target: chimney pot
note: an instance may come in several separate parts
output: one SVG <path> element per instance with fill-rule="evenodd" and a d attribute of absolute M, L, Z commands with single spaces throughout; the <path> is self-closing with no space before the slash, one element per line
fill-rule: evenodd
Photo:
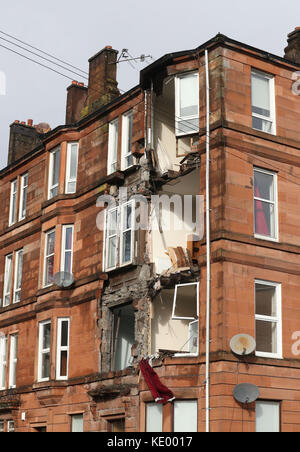
<path fill-rule="evenodd" d="M 32 127 L 33 125 L 33 120 L 32 119 L 28 119 L 27 123 L 28 125 L 28 126 Z"/>

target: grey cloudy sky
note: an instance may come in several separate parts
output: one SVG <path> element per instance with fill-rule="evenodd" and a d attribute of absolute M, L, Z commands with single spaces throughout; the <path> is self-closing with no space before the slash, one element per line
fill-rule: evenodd
<path fill-rule="evenodd" d="M 48 2 L 37 0 L 15 0 L 11 2 L 1 2 L 0 30 L 5 32 L 58 57 L 84 70 L 88 70 L 88 58 L 109 44 L 118 50 L 127 47 L 132 55 L 151 54 L 156 59 L 168 52 L 192 49 L 203 43 L 220 32 L 232 38 L 275 54 L 281 56 L 286 45 L 287 34 L 300 24 L 300 0 L 291 0 L 287 2 L 283 0 L 253 0 L 249 2 L 238 0 L 217 0 L 213 1 L 187 0 L 182 1 L 174 0 L 118 0 L 108 1 L 84 0 L 52 0 Z M 33 119 L 35 123 L 48 122 L 52 128 L 64 123 L 65 117 L 66 87 L 72 82 L 65 78 L 20 57 L 0 47 L 0 69 L 6 76 L 6 96 L 0 96 L 0 169 L 6 166 L 9 134 L 9 125 L 16 119 L 23 121 Z M 138 83 L 138 70 L 133 68 L 127 63 L 121 63 L 119 67 L 118 75 L 119 87 L 125 91 Z M 5 45 L 32 58 L 37 58 L 1 40 L 0 45 Z M 72 79 L 80 79 L 65 71 Z M 136 68 L 141 69 L 145 66 L 138 64 Z"/>

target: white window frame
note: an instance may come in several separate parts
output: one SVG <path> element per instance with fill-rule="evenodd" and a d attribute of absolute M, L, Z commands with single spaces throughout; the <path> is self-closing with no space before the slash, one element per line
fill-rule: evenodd
<path fill-rule="evenodd" d="M 183 412 L 182 405 L 184 404 L 189 406 L 188 413 L 188 419 L 185 415 L 185 420 L 189 427 L 189 429 L 184 432 L 198 432 L 198 422 L 199 414 L 198 399 L 192 399 L 186 400 L 182 399 L 180 400 L 176 400 L 173 402 L 174 406 L 173 411 L 173 430 L 175 433 L 183 431 L 179 417 L 183 418 L 182 417 Z M 193 431 L 190 427 L 191 424 L 195 426 L 195 428 Z M 185 407 L 185 414 L 187 414 L 187 410 Z M 194 417 L 191 415 L 194 414 Z"/>
<path fill-rule="evenodd" d="M 282 296 L 281 283 L 277 283 L 263 280 L 255 279 L 254 291 L 254 295 L 255 323 L 256 326 L 256 321 L 262 321 L 269 322 L 277 324 L 276 333 L 276 347 L 277 353 L 270 353 L 257 351 L 255 352 L 256 356 L 261 357 L 279 359 L 283 359 L 282 336 Z M 276 310 L 278 316 L 268 316 L 260 315 L 256 314 L 256 284 L 268 286 L 275 288 Z"/>
<path fill-rule="evenodd" d="M 21 187 L 20 191 L 19 210 L 19 221 L 21 221 L 25 219 L 26 218 L 27 202 L 28 181 L 28 173 L 26 173 L 21 176 Z M 24 199 L 25 200 L 25 204 L 24 213 L 23 210 Z"/>
<path fill-rule="evenodd" d="M 136 205 L 134 200 L 124 203 L 120 206 L 120 238 L 119 257 L 120 267 L 123 267 L 132 264 L 134 257 L 134 253 L 135 225 L 135 209 Z M 125 262 L 123 262 L 123 252 L 124 236 L 126 232 L 131 231 L 131 251 L 130 260 Z M 131 219 L 131 227 L 129 228 L 125 228 L 124 223 L 125 223 L 125 219 L 124 210 L 129 206 L 131 206 L 131 212 L 132 210 Z"/>
<path fill-rule="evenodd" d="M 17 360 L 18 352 L 18 334 L 14 334 L 10 336 L 10 347 L 9 368 L 9 389 L 16 388 L 16 378 L 17 364 L 18 358 Z"/>
<path fill-rule="evenodd" d="M 0 422 L 0 433 L 3 432 L 4 432 L 5 426 L 5 421 L 1 419 Z"/>
<path fill-rule="evenodd" d="M 11 226 L 15 224 L 17 220 L 17 199 L 18 185 L 18 181 L 16 178 L 15 180 L 11 182 L 10 199 L 9 221 L 9 226 Z"/>
<path fill-rule="evenodd" d="M 7 382 L 6 381 L 7 365 L 8 345 L 8 337 L 7 335 L 3 336 L 3 334 L 0 338 L 0 390 L 5 390 Z"/>
<path fill-rule="evenodd" d="M 263 77 L 268 80 L 269 80 L 269 85 L 270 107 L 270 117 L 268 117 L 252 112 L 252 118 L 255 117 L 259 119 L 261 119 L 270 123 L 272 123 L 272 128 L 271 132 L 265 132 L 263 133 L 268 133 L 274 135 L 276 135 L 276 118 L 275 95 L 275 76 L 267 73 L 262 72 L 253 68 L 252 67 L 251 74 L 251 93 L 253 88 L 252 79 L 252 75 L 253 75 L 257 74 L 258 76 Z M 253 127 L 254 130 L 257 130 L 263 132 L 261 129 L 256 129 Z M 251 101 L 251 109 L 252 107 L 252 99 Z"/>
<path fill-rule="evenodd" d="M 72 194 L 76 193 L 77 183 L 78 164 L 79 148 L 79 143 L 77 142 L 69 142 L 67 146 L 67 153 L 66 172 L 65 193 L 68 194 Z M 72 149 L 76 144 L 76 174 L 75 178 L 71 176 L 70 171 L 71 173 L 71 163 Z M 70 190 L 69 188 L 69 184 L 75 184 L 75 190 Z"/>
<path fill-rule="evenodd" d="M 52 325 L 50 320 L 47 320 L 40 323 L 39 324 L 39 342 L 38 363 L 38 382 L 49 381 L 51 376 L 42 378 L 43 355 L 49 354 L 50 366 L 50 368 L 49 373 L 51 370 L 51 341 Z M 43 343 L 44 327 L 50 324 L 50 347 L 43 349 Z"/>
<path fill-rule="evenodd" d="M 5 257 L 5 263 L 4 278 L 3 299 L 3 307 L 6 307 L 10 305 L 11 301 L 11 292 L 13 276 L 13 252 Z M 10 274 L 11 272 L 10 278 L 8 278 L 8 274 L 9 262 L 10 261 L 11 270 Z M 6 291 L 6 288 L 9 283 L 9 291 Z M 8 303 L 6 300 L 7 296 L 9 298 Z"/>
<path fill-rule="evenodd" d="M 65 255 L 67 252 L 71 253 L 71 265 L 69 273 L 72 273 L 73 265 L 73 252 L 74 232 L 74 227 L 73 223 L 68 225 L 63 225 L 62 230 L 62 238 L 61 257 L 61 270 L 62 272 L 67 271 L 65 268 Z M 69 249 L 66 248 L 66 233 L 67 229 L 71 229 L 72 231 L 71 248 Z"/>
<path fill-rule="evenodd" d="M 47 274 L 46 270 L 47 266 L 47 262 L 50 257 L 55 256 L 55 246 L 56 232 L 55 228 L 48 231 L 45 234 L 44 259 L 43 266 L 43 286 L 44 288 L 49 287 L 53 285 L 53 283 L 47 283 L 46 280 L 46 274 Z M 54 252 L 49 254 L 48 256 L 47 251 L 49 236 L 52 233 L 54 233 Z"/>
<path fill-rule="evenodd" d="M 122 116 L 122 150 L 121 167 L 122 171 L 123 171 L 135 165 L 135 159 L 132 153 L 132 130 L 131 132 L 131 136 L 129 135 L 130 133 L 130 129 L 129 125 L 131 119 L 132 123 L 132 127 L 133 125 L 133 111 L 132 109 L 126 113 Z M 126 161 L 131 155 L 132 157 L 132 163 L 131 165 L 127 165 Z"/>
<path fill-rule="evenodd" d="M 188 135 L 195 134 L 199 132 L 199 104 L 200 106 L 199 99 L 199 73 L 194 71 L 192 72 L 184 73 L 176 76 L 175 79 L 175 130 L 176 136 L 183 136 Z M 181 93 L 181 82 L 184 78 L 196 77 L 198 82 L 197 84 L 198 88 L 197 93 L 197 115 L 190 115 L 182 117 L 180 109 Z M 187 131 L 181 130 L 181 123 L 187 123 Z M 198 119 L 198 125 L 196 126 L 192 124 L 192 121 Z"/>
<path fill-rule="evenodd" d="M 58 182 L 54 184 L 53 185 L 54 167 L 54 155 L 58 153 L 59 153 L 59 166 L 58 173 L 60 173 L 61 156 L 60 147 L 61 146 L 58 146 L 49 153 L 49 163 L 48 184 L 48 200 L 50 200 L 57 196 L 59 193 L 59 184 L 60 174 L 58 174 Z M 57 195 L 52 195 L 52 191 L 57 188 Z"/>
<path fill-rule="evenodd" d="M 189 335 L 190 335 L 191 325 L 197 322 L 199 328 L 199 297 L 200 283 L 198 282 L 194 283 L 180 284 L 176 285 L 175 288 L 173 302 L 172 316 L 172 320 L 188 320 L 190 321 L 189 326 Z M 188 286 L 196 286 L 197 294 L 197 301 L 196 299 L 197 307 L 197 312 L 198 320 L 193 317 L 179 317 L 175 316 L 176 304 L 178 287 L 185 287 Z M 173 356 L 177 357 L 198 356 L 199 352 L 199 333 L 198 335 L 198 343 L 197 352 L 195 353 L 178 353 Z M 190 347 L 190 343 L 191 335 L 188 339 L 188 340 L 184 345 L 189 341 L 189 349 Z"/>
<path fill-rule="evenodd" d="M 13 420 L 8 420 L 7 425 L 7 431 L 10 432 L 15 432 L 15 424 Z"/>
<path fill-rule="evenodd" d="M 69 359 L 69 349 L 70 327 L 70 318 L 60 318 L 58 319 L 57 332 L 57 347 L 56 368 L 56 380 L 64 380 L 68 379 Z M 65 347 L 61 345 L 62 333 L 62 324 L 63 322 L 67 322 L 68 326 L 68 343 Z M 61 373 L 61 352 L 63 351 L 67 352 L 67 375 L 62 376 Z"/>
<path fill-rule="evenodd" d="M 119 238 L 118 234 L 119 226 L 119 209 L 118 207 L 114 207 L 105 211 L 105 246 L 103 256 L 103 265 L 105 269 L 105 270 L 109 271 L 117 268 L 118 266 L 119 243 Z M 116 242 L 115 261 L 116 265 L 111 267 L 108 266 L 109 251 L 110 241 L 110 240 L 115 237 L 116 237 Z M 116 234 L 109 235 L 110 227 L 108 223 L 110 218 L 110 216 L 113 212 L 117 212 L 117 217 Z"/>
<path fill-rule="evenodd" d="M 23 265 L 23 249 L 19 250 L 15 253 L 15 262 L 14 281 L 13 301 L 14 304 L 20 302 L 21 300 L 22 277 Z M 19 282 L 19 288 L 18 285 L 18 277 L 20 262 L 22 263 L 21 268 L 21 279 Z M 17 298 L 17 294 L 20 294 L 20 298 L 19 300 L 15 299 Z"/>
<path fill-rule="evenodd" d="M 107 176 L 117 171 L 118 151 L 119 126 L 119 118 L 115 119 L 109 123 L 108 147 L 107 172 Z"/>
<path fill-rule="evenodd" d="M 278 177 L 277 173 L 271 171 L 256 167 L 254 167 L 253 174 L 253 188 L 254 210 L 254 234 L 255 238 L 275 242 L 279 242 L 279 236 L 278 213 Z M 267 203 L 274 206 L 274 237 L 269 236 L 265 236 L 261 234 L 256 233 L 255 228 L 255 209 L 256 201 L 259 201 L 263 203 Z M 254 180 L 255 172 L 260 172 L 260 173 L 269 175 L 273 177 L 274 201 L 269 200 L 255 196 L 255 184 Z"/>
<path fill-rule="evenodd" d="M 134 260 L 135 254 L 135 219 L 136 203 L 134 199 L 129 201 L 118 206 L 105 211 L 105 243 L 103 257 L 103 265 L 106 271 L 110 271 L 119 268 L 125 267 L 132 264 Z M 130 261 L 126 262 L 123 262 L 123 250 L 124 234 L 130 230 L 131 232 L 131 252 Z M 110 268 L 107 266 L 108 262 L 109 250 L 109 240 L 114 237 L 117 237 L 116 248 L 116 265 Z M 110 213 L 114 212 L 117 211 L 117 233 L 110 236 L 108 234 L 110 229 L 108 223 Z M 127 229 L 123 228 L 125 219 L 124 210 L 130 204 L 132 209 L 131 223 L 131 227 Z"/>

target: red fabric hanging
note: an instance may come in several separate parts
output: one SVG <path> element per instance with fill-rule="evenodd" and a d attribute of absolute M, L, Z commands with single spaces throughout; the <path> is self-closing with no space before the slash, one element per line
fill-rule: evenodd
<path fill-rule="evenodd" d="M 165 404 L 174 400 L 175 398 L 173 392 L 169 390 L 166 386 L 162 384 L 158 376 L 155 372 L 150 365 L 146 359 L 142 359 L 139 364 L 140 369 L 147 384 L 152 394 L 155 401 L 156 402 L 161 404 Z"/>

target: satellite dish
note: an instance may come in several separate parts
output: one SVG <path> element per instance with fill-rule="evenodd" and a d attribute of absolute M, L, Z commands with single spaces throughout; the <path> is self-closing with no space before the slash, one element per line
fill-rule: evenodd
<path fill-rule="evenodd" d="M 75 280 L 74 281 L 74 277 L 71 273 L 65 272 L 59 272 L 54 275 L 54 282 L 58 287 L 67 288 L 73 285 Z"/>
<path fill-rule="evenodd" d="M 235 386 L 233 393 L 234 399 L 241 403 L 245 404 L 249 404 L 257 400 L 258 399 L 260 395 L 260 391 L 258 387 L 254 385 L 246 383 Z"/>
<path fill-rule="evenodd" d="M 233 353 L 240 356 L 246 356 L 252 354 L 256 349 L 256 343 L 254 339 L 250 336 L 245 334 L 240 334 L 236 336 L 235 336 L 231 339 L 230 346 Z"/>

